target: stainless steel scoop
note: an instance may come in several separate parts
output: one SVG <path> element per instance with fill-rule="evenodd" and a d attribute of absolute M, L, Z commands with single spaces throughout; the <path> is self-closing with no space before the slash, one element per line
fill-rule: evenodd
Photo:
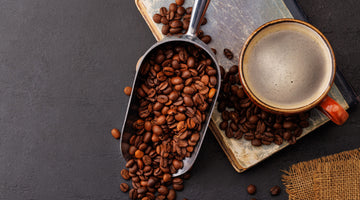
<path fill-rule="evenodd" d="M 158 42 L 148 49 L 139 61 L 137 65 L 137 70 L 133 84 L 133 91 L 130 97 L 124 122 L 122 130 L 122 135 L 120 139 L 120 150 L 125 160 L 129 160 L 131 157 L 128 152 L 129 148 L 129 140 L 134 133 L 135 132 L 132 127 L 133 122 L 139 118 L 137 110 L 139 105 L 138 100 L 134 94 L 136 88 L 140 87 L 141 81 L 139 78 L 141 69 L 143 67 L 142 64 L 152 52 L 161 47 L 167 45 L 174 43 L 181 43 L 195 45 L 199 47 L 205 51 L 212 60 L 214 64 L 217 71 L 217 77 L 218 81 L 216 89 L 217 89 L 215 96 L 214 96 L 212 104 L 207 112 L 206 119 L 203 124 L 200 133 L 200 138 L 191 156 L 183 160 L 183 168 L 179 169 L 177 173 L 173 174 L 174 177 L 181 175 L 188 171 L 192 166 L 198 154 L 207 130 L 218 95 L 220 88 L 220 71 L 219 66 L 216 60 L 215 56 L 209 47 L 204 43 L 195 35 L 200 26 L 202 20 L 205 14 L 207 8 L 211 0 L 195 0 L 194 4 L 191 18 L 188 30 L 183 36 L 179 37 L 168 37 Z"/>

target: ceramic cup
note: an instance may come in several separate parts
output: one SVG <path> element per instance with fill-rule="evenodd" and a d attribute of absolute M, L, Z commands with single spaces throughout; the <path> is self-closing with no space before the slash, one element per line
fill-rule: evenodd
<path fill-rule="evenodd" d="M 348 113 L 335 101 L 327 95 L 333 83 L 335 75 L 336 69 L 334 53 L 330 44 L 323 34 L 313 26 L 303 21 L 292 19 L 279 19 L 267 23 L 261 26 L 250 35 L 245 44 L 240 55 L 239 64 L 239 69 L 240 79 L 245 92 L 253 102 L 262 108 L 273 113 L 282 114 L 294 114 L 306 111 L 316 106 L 320 110 L 334 122 L 339 125 L 343 124 L 348 118 Z"/>

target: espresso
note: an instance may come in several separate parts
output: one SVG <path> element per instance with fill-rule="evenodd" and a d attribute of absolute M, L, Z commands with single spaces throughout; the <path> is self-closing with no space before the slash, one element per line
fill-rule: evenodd
<path fill-rule="evenodd" d="M 243 67 L 243 77 L 248 86 L 249 90 L 263 103 L 275 108 L 288 109 L 296 109 L 308 105 L 317 100 L 325 93 L 331 84 L 333 77 L 334 69 L 333 56 L 331 51 L 325 40 L 315 31 L 308 27 L 299 23 L 283 22 L 268 26 L 256 34 L 249 44 L 244 54 Z"/>

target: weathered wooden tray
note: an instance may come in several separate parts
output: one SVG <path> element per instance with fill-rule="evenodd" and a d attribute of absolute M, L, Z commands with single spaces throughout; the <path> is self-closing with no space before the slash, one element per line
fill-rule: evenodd
<path fill-rule="evenodd" d="M 211 35 L 213 39 L 209 46 L 216 49 L 220 53 L 216 54 L 218 62 L 225 68 L 228 68 L 235 64 L 238 64 L 238 55 L 247 37 L 259 26 L 269 21 L 280 18 L 294 18 L 282 0 L 244 0 L 240 1 L 228 0 L 213 0 L 210 4 L 206 16 L 209 22 L 200 28 L 207 34 Z M 250 142 L 243 139 L 238 140 L 234 139 L 230 139 L 226 137 L 224 132 L 218 128 L 221 121 L 221 116 L 215 107 L 210 125 L 210 129 L 214 135 L 236 171 L 242 172 L 255 165 L 273 154 L 289 145 L 286 141 L 281 145 L 272 144 L 267 146 L 256 147 L 252 146 Z M 161 32 L 161 25 L 157 24 L 152 21 L 152 16 L 159 11 L 159 7 L 168 7 L 170 1 L 158 0 L 135 0 L 137 7 L 144 18 L 156 39 L 160 40 L 164 37 Z M 311 111 L 310 126 L 304 130 L 301 138 L 330 120 L 318 110 L 314 109 Z M 329 93 L 342 107 L 348 110 L 349 106 L 343 97 L 335 84 L 334 84 Z M 227 60 L 222 53 L 224 48 L 230 48 L 236 55 L 232 61 Z M 192 6 L 194 0 L 185 0 L 184 8 Z"/>

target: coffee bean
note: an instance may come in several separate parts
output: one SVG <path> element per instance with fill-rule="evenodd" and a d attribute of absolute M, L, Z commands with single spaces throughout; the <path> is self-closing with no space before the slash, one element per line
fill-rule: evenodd
<path fill-rule="evenodd" d="M 177 13 L 182 16 L 186 13 L 186 11 L 184 7 L 180 6 L 177 8 Z"/>
<path fill-rule="evenodd" d="M 161 185 L 158 190 L 158 192 L 162 195 L 167 195 L 169 191 L 167 187 L 163 185 Z"/>
<path fill-rule="evenodd" d="M 225 48 L 223 52 L 224 52 L 225 57 L 230 60 L 233 59 L 233 54 L 229 49 Z"/>
<path fill-rule="evenodd" d="M 289 121 L 285 121 L 283 124 L 283 127 L 286 129 L 292 129 L 294 126 L 293 122 Z"/>
<path fill-rule="evenodd" d="M 257 139 L 253 139 L 252 141 L 251 139 L 251 144 L 254 146 L 261 146 L 262 142 L 261 144 L 261 140 Z"/>
<path fill-rule="evenodd" d="M 258 117 L 255 115 L 253 115 L 248 119 L 250 123 L 254 124 L 258 122 Z"/>
<path fill-rule="evenodd" d="M 178 28 L 183 26 L 183 23 L 179 20 L 174 20 L 169 23 L 169 24 L 171 28 Z"/>
<path fill-rule="evenodd" d="M 247 188 L 247 190 L 248 194 L 252 195 L 255 194 L 256 190 L 256 186 L 252 184 L 250 184 Z"/>
<path fill-rule="evenodd" d="M 190 21 L 188 20 L 184 20 L 183 23 L 183 27 L 181 27 L 185 30 L 188 30 Z"/>
<path fill-rule="evenodd" d="M 207 35 L 205 35 L 200 39 L 206 44 L 210 43 L 212 39 L 211 36 Z"/>
<path fill-rule="evenodd" d="M 169 11 L 174 11 L 174 13 L 177 9 L 177 4 L 175 3 L 171 3 L 169 7 Z"/>
<path fill-rule="evenodd" d="M 207 23 L 207 19 L 204 17 L 202 21 L 201 25 L 205 25 Z"/>
<path fill-rule="evenodd" d="M 229 70 L 229 73 L 232 74 L 237 74 L 238 72 L 238 66 L 237 65 L 233 65 Z M 225 54 L 225 49 L 224 52 Z"/>
<path fill-rule="evenodd" d="M 169 200 L 175 200 L 176 198 L 176 191 L 174 189 L 170 189 L 168 193 L 167 198 Z"/>
<path fill-rule="evenodd" d="M 183 162 L 176 159 L 175 160 L 174 158 L 172 163 L 175 169 L 181 169 L 183 166 Z"/>
<path fill-rule="evenodd" d="M 187 14 L 191 14 L 192 12 L 192 7 L 188 7 L 187 9 L 186 7 L 186 12 Z"/>
<path fill-rule="evenodd" d="M 129 185 L 125 183 L 121 183 L 120 186 L 120 190 L 125 193 L 126 192 L 129 190 Z"/>
<path fill-rule="evenodd" d="M 121 173 L 121 175 L 125 180 L 129 180 L 130 179 L 129 172 L 128 170 L 124 169 L 122 169 L 120 175 Z"/>
<path fill-rule="evenodd" d="M 184 0 L 177 0 L 175 1 L 178 6 L 180 6 L 184 4 Z"/>
<path fill-rule="evenodd" d="M 169 33 L 170 27 L 169 25 L 163 25 L 161 30 L 162 34 L 167 35 Z"/>
<path fill-rule="evenodd" d="M 132 200 L 136 200 L 137 198 L 138 193 L 137 193 L 136 189 L 131 189 L 129 192 L 129 198 Z"/>
<path fill-rule="evenodd" d="M 222 121 L 220 124 L 220 129 L 222 130 L 226 130 L 228 127 L 228 121 Z"/>
<path fill-rule="evenodd" d="M 169 20 L 164 16 L 162 18 L 161 16 L 160 22 L 165 25 L 168 25 L 169 24 Z"/>
<path fill-rule="evenodd" d="M 117 129 L 115 128 L 111 130 L 111 132 L 112 136 L 116 139 L 119 139 L 120 137 L 120 131 Z"/>
<path fill-rule="evenodd" d="M 209 97 L 210 99 L 214 97 L 216 93 L 216 89 L 215 88 L 211 88 L 209 92 Z"/>
<path fill-rule="evenodd" d="M 156 23 L 161 23 L 161 15 L 159 14 L 154 14 L 153 17 L 153 21 Z"/>
<path fill-rule="evenodd" d="M 281 191 L 281 188 L 280 187 L 276 185 L 277 186 L 272 187 L 270 190 L 271 195 L 274 196 L 279 195 Z"/>
<path fill-rule="evenodd" d="M 143 151 L 139 150 L 138 149 L 135 153 L 135 157 L 138 158 L 142 158 L 144 154 Z"/>
<path fill-rule="evenodd" d="M 128 86 L 124 88 L 124 91 L 125 95 L 130 96 L 132 89 L 132 88 Z"/>
<path fill-rule="evenodd" d="M 179 191 L 183 190 L 184 187 L 183 184 L 173 184 L 173 189 L 177 191 Z"/>

